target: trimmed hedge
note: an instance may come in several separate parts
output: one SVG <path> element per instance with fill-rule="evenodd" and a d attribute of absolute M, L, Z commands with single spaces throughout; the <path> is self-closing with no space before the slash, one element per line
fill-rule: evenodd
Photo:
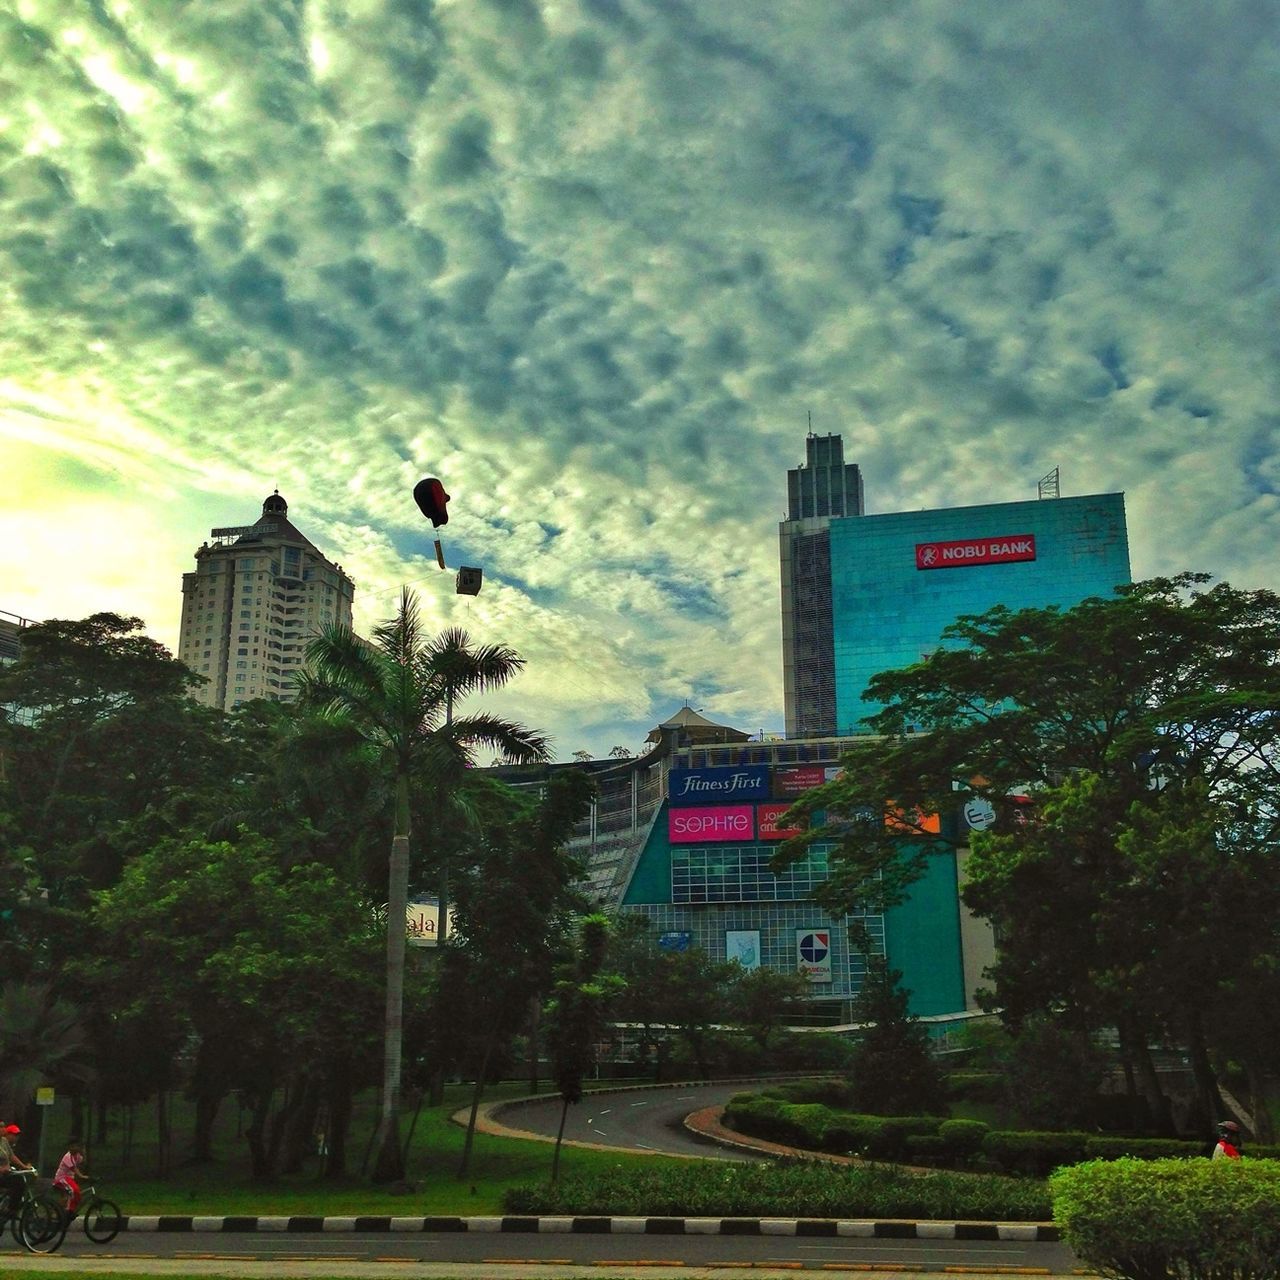
<path fill-rule="evenodd" d="M 992 1071 L 952 1071 L 945 1078 L 948 1096 L 953 1099 L 977 1102 L 1002 1102 L 1005 1097 L 1005 1087 L 1003 1078 L 1000 1073 Z"/>
<path fill-rule="evenodd" d="M 1110 1161 L 1097 1160 L 1057 1171 L 1049 1180 L 1054 1216 L 1071 1248 L 1081 1260 L 1104 1274 L 1134 1280 L 1167 1280 L 1183 1276 L 1199 1280 L 1272 1280 L 1280 1275 L 1280 1162 L 1271 1160 L 1212 1161 L 1203 1159 L 1151 1160 L 1124 1158 Z"/>
<path fill-rule="evenodd" d="M 1094 1135 L 1077 1132 L 991 1131 L 983 1139 L 981 1153 L 1005 1172 L 1043 1178 L 1057 1167 L 1078 1163 L 1083 1159 L 1086 1145 Z"/>
<path fill-rule="evenodd" d="M 737 1131 L 806 1150 L 840 1154 L 854 1154 L 881 1160 L 901 1160 L 907 1155 L 908 1141 L 913 1136 L 936 1135 L 943 1121 L 941 1117 L 889 1117 L 861 1115 L 835 1110 L 821 1103 L 791 1103 L 774 1096 L 769 1093 L 752 1097 L 734 1096 L 725 1108 L 724 1121 Z"/>
<path fill-rule="evenodd" d="M 509 1189 L 503 1197 L 506 1214 L 573 1214 L 607 1216 L 818 1217 L 823 1218 L 906 1218 L 983 1221 L 1048 1221 L 1050 1205 L 1045 1184 L 998 1176 L 943 1172 L 920 1175 L 881 1165 L 844 1167 L 811 1163 L 782 1165 L 690 1162 L 682 1167 L 628 1167 L 561 1179 L 557 1184 L 538 1183 Z"/>
<path fill-rule="evenodd" d="M 1184 1158 L 1198 1157 L 1212 1154 L 1209 1144 L 1200 1141 L 1138 1137 L 1123 1137 L 1108 1135 L 1098 1135 L 1089 1138 L 1085 1144 L 1084 1159 L 1116 1159 L 1126 1157 L 1133 1157 L 1141 1159 Z"/>

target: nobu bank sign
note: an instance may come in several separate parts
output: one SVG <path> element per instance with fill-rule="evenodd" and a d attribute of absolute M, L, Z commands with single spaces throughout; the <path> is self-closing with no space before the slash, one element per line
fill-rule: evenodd
<path fill-rule="evenodd" d="M 1023 561 L 1034 561 L 1036 557 L 1035 536 L 1030 534 L 1020 534 L 942 542 L 917 543 L 915 547 L 916 567 L 920 570 L 956 568 L 977 565 Z"/>

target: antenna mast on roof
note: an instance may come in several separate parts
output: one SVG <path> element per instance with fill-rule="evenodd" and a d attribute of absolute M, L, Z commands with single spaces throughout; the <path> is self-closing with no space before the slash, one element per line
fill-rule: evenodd
<path fill-rule="evenodd" d="M 1060 497 L 1060 468 L 1056 467 L 1038 482 L 1038 499 L 1056 499 Z"/>

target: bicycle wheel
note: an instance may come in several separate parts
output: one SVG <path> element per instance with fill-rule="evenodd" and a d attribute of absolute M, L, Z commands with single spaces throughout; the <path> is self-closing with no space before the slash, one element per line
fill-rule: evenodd
<path fill-rule="evenodd" d="M 122 1228 L 122 1218 L 118 1206 L 110 1200 L 95 1197 L 83 1210 L 83 1224 L 85 1233 L 90 1241 L 101 1244 L 106 1244 L 113 1240 Z"/>
<path fill-rule="evenodd" d="M 50 1197 L 42 1196 L 29 1200 L 22 1210 L 19 1221 L 19 1238 L 24 1247 L 34 1253 L 48 1254 L 57 1250 L 62 1243 L 66 1233 L 68 1221 L 60 1205 Z"/>

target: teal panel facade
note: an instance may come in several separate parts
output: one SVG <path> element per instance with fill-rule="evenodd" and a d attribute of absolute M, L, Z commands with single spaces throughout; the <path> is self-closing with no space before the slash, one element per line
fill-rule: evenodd
<path fill-rule="evenodd" d="M 956 1012 L 965 1008 L 964 974 L 955 851 L 941 847 L 926 859 L 923 877 L 912 885 L 908 901 L 886 912 L 884 921 L 885 951 L 891 967 L 903 973 L 902 985 L 910 994 L 909 1010 L 916 1016 Z"/>
<path fill-rule="evenodd" d="M 811 984 L 813 999 L 848 1002 L 860 990 L 865 973 L 865 957 L 849 945 L 849 925 L 855 921 L 866 931 L 876 952 L 887 955 L 891 966 L 903 972 L 913 1015 L 952 1013 L 966 1008 L 954 854 L 946 849 L 929 859 L 923 879 L 913 886 L 908 901 L 884 915 L 860 913 L 835 920 L 809 896 L 826 877 L 829 846 L 816 845 L 808 857 L 777 877 L 765 869 L 777 843 L 756 841 L 742 844 L 672 845 L 668 839 L 667 808 L 665 801 L 653 824 L 622 899 L 622 910 L 647 916 L 657 934 L 686 934 L 714 960 L 730 958 L 726 935 L 738 931 L 759 932 L 759 957 L 763 967 L 793 972 L 797 964 L 797 933 L 824 930 L 831 936 L 831 981 Z"/>
<path fill-rule="evenodd" d="M 837 728 L 839 734 L 865 732 L 864 718 L 880 708 L 861 697 L 870 679 L 880 672 L 912 665 L 938 646 L 944 628 L 963 614 L 979 614 L 1000 603 L 1012 609 L 1056 605 L 1067 608 L 1091 596 L 1110 596 L 1116 586 L 1131 581 L 1123 494 L 1111 494 L 833 519 L 829 526 Z M 1008 540 L 1025 535 L 1035 539 L 1035 559 L 982 564 L 957 561 L 956 567 L 918 568 L 917 547 L 973 540 Z"/>

